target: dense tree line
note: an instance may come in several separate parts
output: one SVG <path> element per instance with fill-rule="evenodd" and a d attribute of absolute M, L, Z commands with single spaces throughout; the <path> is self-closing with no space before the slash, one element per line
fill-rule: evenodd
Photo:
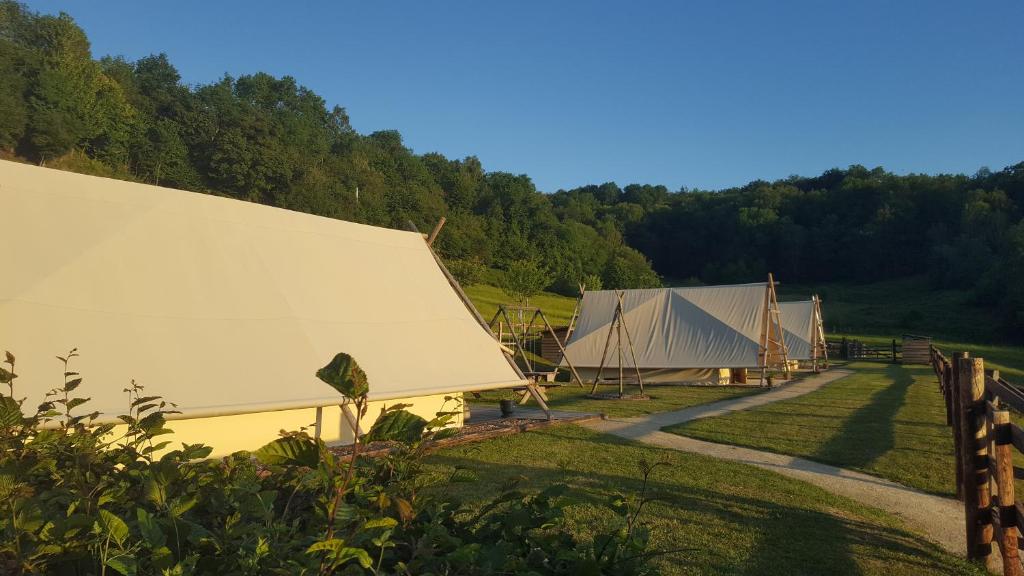
<path fill-rule="evenodd" d="M 670 190 L 663 186 L 601 184 L 542 194 L 526 175 L 486 171 L 476 157 L 453 160 L 436 153 L 414 155 L 395 130 L 362 135 L 352 129 L 347 114 L 289 77 L 254 74 L 193 87 L 183 85 L 176 69 L 164 54 L 131 62 L 115 56 L 94 60 L 85 34 L 70 17 L 35 14 L 16 2 L 0 1 L 0 154 L 56 167 L 234 197 L 356 222 L 403 228 L 410 222 L 427 230 L 443 215 L 449 219 L 438 248 L 454 268 L 471 279 L 490 269 L 544 269 L 550 289 L 571 294 L 582 279 L 608 287 L 656 286 L 661 282 L 726 282 L 760 280 L 770 270 L 786 282 L 865 281 L 928 273 L 937 286 L 969 288 L 979 301 L 1003 310 L 1010 331 L 1024 326 L 1024 163 L 995 172 L 984 169 L 973 175 L 898 175 L 859 166 L 720 191 Z"/>
<path fill-rule="evenodd" d="M 974 175 L 895 175 L 880 168 L 870 169 L 860 166 L 829 170 L 817 177 L 792 177 L 774 182 L 756 181 L 742 187 L 714 192 L 686 190 L 671 192 L 660 186 L 587 186 L 551 195 L 559 218 L 594 225 L 612 219 L 629 244 L 651 259 L 656 270 L 671 282 L 724 283 L 762 279 L 769 270 L 787 282 L 863 282 L 926 274 L 936 287 L 968 289 L 977 302 L 1001 310 L 1007 335 L 1014 336 L 1024 322 L 1024 162 L 995 172 L 983 168 Z"/>
<path fill-rule="evenodd" d="M 86 35 L 68 15 L 38 15 L 9 0 L 0 4 L 0 151 L 45 165 L 234 197 L 351 221 L 405 229 L 410 221 L 426 231 L 443 215 L 449 219 L 438 248 L 448 259 L 499 270 L 521 260 L 535 261 L 546 270 L 551 286 L 568 291 L 586 274 L 598 275 L 609 286 L 655 286 L 659 281 L 644 257 L 624 243 L 622 236 L 605 223 L 595 227 L 557 219 L 549 196 L 539 193 L 528 176 L 486 171 L 475 157 L 452 161 L 439 154 L 413 155 L 395 130 L 363 135 L 355 133 L 343 108 L 329 108 L 323 99 L 289 77 L 277 78 L 264 74 L 224 78 L 209 85 L 186 87 L 165 54 L 129 62 L 122 58 L 93 59 Z"/>

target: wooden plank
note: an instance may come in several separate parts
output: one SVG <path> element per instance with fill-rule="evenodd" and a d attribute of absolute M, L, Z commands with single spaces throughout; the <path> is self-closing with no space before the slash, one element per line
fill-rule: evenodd
<path fill-rule="evenodd" d="M 1002 379 L 996 379 L 989 377 L 985 377 L 985 383 L 986 391 L 998 398 L 1003 403 L 1020 412 L 1024 412 L 1024 392 Z"/>
<path fill-rule="evenodd" d="M 1017 450 L 1024 453 L 1024 431 L 1018 425 L 1011 423 L 1010 425 L 1011 431 L 1012 443 Z"/>

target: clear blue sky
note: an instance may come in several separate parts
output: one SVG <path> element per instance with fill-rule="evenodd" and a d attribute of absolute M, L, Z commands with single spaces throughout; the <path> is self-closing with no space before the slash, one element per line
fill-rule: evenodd
<path fill-rule="evenodd" d="M 659 183 L 671 187 L 718 188 L 859 163 L 900 172 L 973 172 L 983 165 L 996 169 L 1024 160 L 1024 3 L 1019 0 L 961 1 L 825 1 L 573 2 L 405 1 L 312 2 L 134 1 L 28 2 L 35 11 L 70 13 L 89 34 L 95 56 L 123 55 L 131 59 L 165 51 L 190 85 L 258 71 L 294 76 L 329 102 L 347 108 L 357 131 L 399 129 L 416 153 L 438 151 L 450 157 L 477 155 L 487 169 L 529 174 L 543 191 L 605 181 Z"/>

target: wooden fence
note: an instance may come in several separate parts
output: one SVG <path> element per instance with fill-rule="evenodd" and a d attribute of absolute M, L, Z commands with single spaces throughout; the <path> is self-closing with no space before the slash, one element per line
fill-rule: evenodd
<path fill-rule="evenodd" d="M 1024 452 L 1024 431 L 1011 421 L 1011 410 L 1024 414 L 1024 393 L 1000 377 L 998 371 L 985 372 L 983 359 L 970 357 L 965 353 L 959 353 L 948 359 L 938 348 L 931 346 L 930 360 L 938 379 L 945 402 L 947 424 L 953 428 L 956 469 L 957 497 L 964 503 L 968 559 L 982 560 L 991 571 L 996 559 L 992 544 L 997 544 L 1001 556 L 1004 575 L 1023 576 L 1024 572 L 1018 551 L 1022 544 L 1019 526 L 1024 514 L 1024 506 L 1015 497 L 1014 481 L 1016 469 L 1013 464 L 1014 450 Z"/>
<path fill-rule="evenodd" d="M 829 358 L 849 360 L 878 360 L 896 362 L 900 360 L 902 347 L 894 338 L 890 344 L 874 345 L 866 344 L 859 340 L 844 338 L 840 340 L 830 340 L 826 342 Z"/>

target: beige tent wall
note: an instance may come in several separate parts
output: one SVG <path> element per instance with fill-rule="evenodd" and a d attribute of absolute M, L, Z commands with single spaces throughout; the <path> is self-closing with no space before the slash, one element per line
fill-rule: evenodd
<path fill-rule="evenodd" d="M 166 427 L 173 430 L 173 434 L 159 437 L 159 441 L 169 440 L 173 443 L 155 455 L 159 456 L 171 450 L 180 448 L 181 444 L 204 444 L 213 447 L 212 457 L 222 457 L 238 451 L 252 451 L 278 438 L 280 430 L 293 431 L 306 427 L 309 433 L 313 435 L 316 418 L 316 408 L 300 409 L 170 421 Z M 404 399 L 400 402 L 412 404 L 405 409 L 428 420 L 433 419 L 439 411 L 459 411 L 452 425 L 461 427 L 463 423 L 461 409 L 461 394 L 450 395 L 436 395 Z M 339 406 L 328 406 L 322 408 L 321 438 L 330 445 L 350 444 L 353 437 L 351 426 Z M 397 403 L 393 401 L 369 403 L 367 413 L 360 423 L 362 431 L 368 430 L 379 416 L 382 408 Z M 117 426 L 111 433 L 115 438 L 124 434 L 124 426 Z M 445 400 L 454 396 L 459 400 Z"/>
<path fill-rule="evenodd" d="M 788 356 L 791 361 L 802 360 L 811 360 L 813 356 L 813 344 L 816 340 L 815 331 L 817 327 L 815 312 L 816 305 L 814 300 L 792 302 L 779 302 L 781 320 L 788 352 Z"/>
<path fill-rule="evenodd" d="M 76 393 L 93 399 L 79 410 L 100 411 L 99 422 L 112 421 L 127 410 L 126 389 L 133 379 L 145 387 L 145 393 L 176 403 L 184 418 L 173 423 L 184 437 L 200 439 L 225 451 L 244 446 L 233 439 L 248 436 L 244 448 L 253 448 L 295 423 L 309 424 L 308 409 L 339 404 L 341 396 L 314 375 L 339 352 L 351 353 L 370 378 L 370 401 L 389 401 L 525 385 L 487 330 L 482 327 L 449 283 L 421 234 L 362 225 L 230 199 L 0 161 L 0 347 L 17 355 L 18 391 L 32 407 L 62 381 L 62 366 L 53 358 L 77 346 L 81 355 L 71 366 L 86 379 Z M 432 414 L 434 401 L 420 401 L 416 410 Z"/>
<path fill-rule="evenodd" d="M 740 285 L 623 290 L 624 321 L 634 345 L 638 366 L 642 369 L 686 369 L 759 368 L 767 289 L 766 282 Z M 566 355 L 577 368 L 596 367 L 600 365 L 618 301 L 617 291 L 587 291 L 583 297 L 577 327 L 566 346 Z M 609 354 L 607 365 L 617 364 L 613 354 Z"/>

